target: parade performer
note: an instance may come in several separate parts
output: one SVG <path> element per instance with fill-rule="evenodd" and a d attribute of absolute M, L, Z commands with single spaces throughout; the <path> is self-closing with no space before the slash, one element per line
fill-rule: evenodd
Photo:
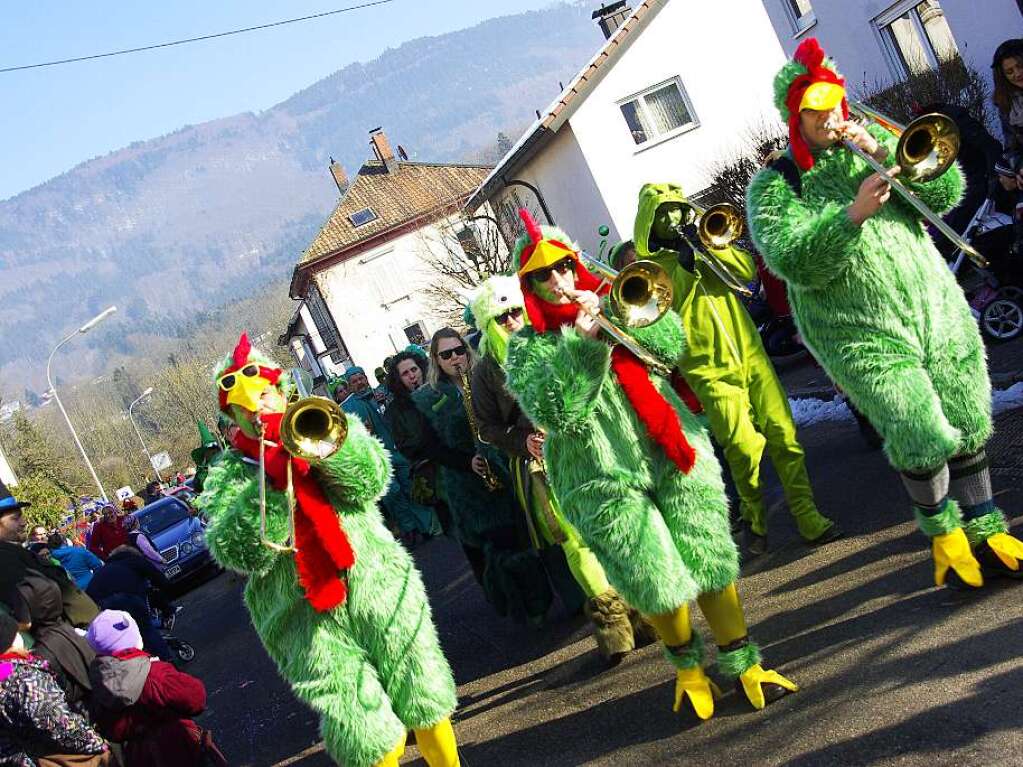
<path fill-rule="evenodd" d="M 525 327 L 526 321 L 523 296 L 517 277 L 499 275 L 488 278 L 475 291 L 469 304 L 476 326 L 481 331 L 480 360 L 472 371 L 473 404 L 481 440 L 502 450 L 508 457 L 516 494 L 522 507 L 533 546 L 542 552 L 563 552 L 563 561 L 547 561 L 548 572 L 563 601 L 569 602 L 555 575 L 566 564 L 574 579 L 568 599 L 581 588 L 586 600 L 584 608 L 593 625 L 596 642 L 601 656 L 614 664 L 635 648 L 635 638 L 628 607 L 610 585 L 598 560 L 564 518 L 550 488 L 543 457 L 544 435 L 529 421 L 506 386 L 505 364 L 510 336 Z"/>
<path fill-rule="evenodd" d="M 718 669 L 733 677 L 751 704 L 758 709 L 797 687 L 790 680 L 761 667 L 759 649 L 749 638 L 735 583 L 739 572 L 738 552 L 730 536 L 727 504 L 721 474 L 706 433 L 666 379 L 652 373 L 623 345 L 612 347 L 597 338 L 598 327 L 589 313 L 598 309 L 597 280 L 579 261 L 577 248 L 562 231 L 551 227 L 539 228 L 526 211 L 521 211 L 528 233 L 516 242 L 514 252 L 531 326 L 511 338 L 507 363 L 508 385 L 533 423 L 546 431 L 545 450 L 551 481 L 563 513 L 600 561 L 612 586 L 653 625 L 666 648 L 666 657 L 676 668 L 675 711 L 686 701 L 702 720 L 712 716 L 716 689 L 704 672 L 702 641 L 690 625 L 688 603 L 695 598 L 709 623 L 718 649 Z M 670 366 L 684 353 L 685 338 L 678 315 L 670 311 L 656 323 L 630 333 L 650 353 Z"/>
<path fill-rule="evenodd" d="M 989 572 L 1019 574 L 1023 543 L 1009 535 L 1005 518 L 993 503 L 985 445 L 991 433 L 991 392 L 980 334 L 959 286 L 922 226 L 919 214 L 899 197 L 890 200 L 889 176 L 894 176 L 894 136 L 879 126 L 863 127 L 849 121 L 843 80 L 813 38 L 804 41 L 775 78 L 775 103 L 789 127 L 789 153 L 753 179 L 747 192 L 750 231 L 769 268 L 788 282 L 790 303 L 803 340 L 828 373 L 881 434 L 889 461 L 901 474 L 921 530 L 932 539 L 936 584 L 944 584 L 950 568 L 970 586 L 982 586 L 981 565 Z M 952 208 L 963 194 L 963 176 L 956 165 L 927 183 L 905 183 L 926 205 L 938 213 Z M 890 169 L 886 176 L 874 172 L 867 163 L 839 143 L 844 137 Z"/>
<path fill-rule="evenodd" d="M 678 368 L 704 408 L 710 429 L 728 462 L 739 498 L 740 516 L 754 537 L 767 537 L 767 523 L 760 471 L 765 446 L 780 479 L 788 507 L 804 540 L 813 544 L 827 543 L 842 535 L 837 526 L 817 510 L 806 467 L 804 450 L 799 442 L 788 399 L 753 322 L 739 298 L 718 273 L 724 269 L 740 283 L 750 282 L 756 275 L 755 263 L 749 254 L 734 246 L 711 250 L 708 257 L 698 251 L 699 241 L 694 224 L 687 220 L 687 211 L 693 210 L 678 184 L 645 184 L 640 191 L 634 238 L 637 258 L 653 260 L 667 270 L 673 279 L 673 308 L 679 313 L 688 343 L 678 362 Z M 764 551 L 766 541 L 750 541 L 753 551 Z M 717 259 L 711 268 L 707 257 Z"/>
<path fill-rule="evenodd" d="M 456 703 L 454 680 L 438 640 L 421 578 L 409 555 L 385 528 L 376 504 L 391 479 L 387 453 L 357 419 L 349 419 L 347 437 L 334 455 L 313 463 L 291 458 L 278 443 L 281 418 L 294 386 L 286 374 L 251 345 L 244 334 L 233 352 L 219 367 L 216 376 L 220 407 L 238 426 L 232 450 L 210 468 L 203 493 L 195 503 L 211 517 L 206 536 L 212 554 L 222 566 L 248 575 L 244 596 L 254 626 L 269 654 L 298 697 L 317 711 L 327 751 L 335 761 L 348 767 L 397 766 L 408 728 L 415 731 L 420 750 L 430 767 L 455 767 L 459 764 L 450 717 Z M 280 545 L 290 536 L 288 501 L 284 491 L 288 463 L 291 459 L 296 500 L 294 553 L 277 550 L 261 543 L 258 465 L 260 431 L 255 424 L 261 424 L 265 441 L 267 536 Z"/>

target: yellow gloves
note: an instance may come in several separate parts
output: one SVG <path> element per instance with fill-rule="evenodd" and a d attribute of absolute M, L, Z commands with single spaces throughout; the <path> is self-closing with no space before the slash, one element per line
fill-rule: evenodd
<path fill-rule="evenodd" d="M 992 535 L 985 541 L 994 553 L 1010 570 L 1018 571 L 1020 567 L 1020 561 L 1023 557 L 1023 542 L 1009 534 L 1004 532 Z"/>
<path fill-rule="evenodd" d="M 446 718 L 427 729 L 419 729 L 415 730 L 419 750 L 429 767 L 460 767 L 455 736 L 450 720 Z"/>
<path fill-rule="evenodd" d="M 399 767 L 399 760 L 404 753 L 406 740 L 406 733 L 403 733 L 399 742 L 394 749 L 385 756 L 375 767 Z"/>
<path fill-rule="evenodd" d="M 708 720 L 714 713 L 714 699 L 721 697 L 721 691 L 714 682 L 708 678 L 702 667 L 697 666 L 690 668 L 677 670 L 675 697 L 673 708 L 673 712 L 679 712 L 685 695 L 687 696 L 697 716 L 702 720 Z"/>
<path fill-rule="evenodd" d="M 971 550 L 969 542 L 962 528 L 958 528 L 949 533 L 937 535 L 932 538 L 932 551 L 935 564 L 935 582 L 939 587 L 945 583 L 947 572 L 950 566 L 964 582 L 973 587 L 978 588 L 984 584 L 979 564 Z M 1023 544 L 1006 534 L 998 534 L 988 539 L 989 543 L 999 535 L 1003 536 L 1022 548 L 1018 549 L 1023 556 Z M 992 544 L 992 550 L 1005 562 L 1005 557 Z M 1006 552 L 1005 556 L 1013 556 Z"/>
<path fill-rule="evenodd" d="M 740 675 L 739 680 L 748 699 L 755 709 L 759 710 L 764 708 L 766 704 L 765 695 L 762 687 L 763 683 L 773 683 L 791 692 L 799 691 L 798 685 L 784 677 L 776 671 L 763 669 L 759 664 L 755 664 Z"/>

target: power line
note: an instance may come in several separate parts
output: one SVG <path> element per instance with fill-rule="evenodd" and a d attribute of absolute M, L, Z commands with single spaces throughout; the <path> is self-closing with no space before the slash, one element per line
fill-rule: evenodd
<path fill-rule="evenodd" d="M 267 29 L 300 22 L 307 21 L 390 3 L 395 0 L 372 0 L 360 4 L 305 16 L 254 26 L 156 44 L 84 56 L 31 64 L 0 68 L 0 74 L 5 73 L 60 65 L 116 56 L 164 48 Z"/>

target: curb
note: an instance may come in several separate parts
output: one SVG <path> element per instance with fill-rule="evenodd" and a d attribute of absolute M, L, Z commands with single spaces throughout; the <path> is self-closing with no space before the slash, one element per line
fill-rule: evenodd
<path fill-rule="evenodd" d="M 830 401 L 838 394 L 834 386 L 824 388 L 816 388 L 800 389 L 787 393 L 789 400 L 816 399 Z M 1006 389 L 1019 382 L 1023 381 L 1023 371 L 1017 372 L 993 374 L 990 378 L 993 389 Z"/>

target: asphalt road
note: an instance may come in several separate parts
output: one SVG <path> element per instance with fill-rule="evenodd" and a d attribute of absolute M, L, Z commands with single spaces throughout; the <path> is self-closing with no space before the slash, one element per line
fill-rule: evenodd
<path fill-rule="evenodd" d="M 729 690 L 711 721 L 697 726 L 672 713 L 673 673 L 654 644 L 637 651 L 615 669 L 606 670 L 597 657 L 585 623 L 555 610 L 550 625 L 538 632 L 516 627 L 494 616 L 483 601 L 459 550 L 446 540 L 433 541 L 417 551 L 445 650 L 455 671 L 461 700 L 455 726 L 465 767 L 595 765 L 936 765 L 1023 764 L 1023 582 L 993 581 L 981 592 L 968 594 L 933 588 L 929 550 L 909 518 L 908 501 L 881 454 L 866 447 L 851 424 L 826 422 L 801 433 L 820 507 L 841 524 L 848 537 L 818 550 L 802 545 L 782 504 L 771 505 L 769 554 L 746 565 L 741 587 L 753 637 L 762 645 L 767 663 L 800 683 L 803 690 L 757 713 Z M 186 595 L 177 633 L 196 645 L 198 656 L 189 668 L 206 682 L 210 705 L 200 722 L 213 730 L 233 765 L 330 765 L 317 736 L 316 717 L 294 699 L 258 643 L 241 601 L 241 579 L 226 573 Z M 1023 409 L 1002 415 L 990 449 L 997 500 L 1020 528 L 1023 515 Z M 412 746 L 402 764 L 422 764 Z"/>

